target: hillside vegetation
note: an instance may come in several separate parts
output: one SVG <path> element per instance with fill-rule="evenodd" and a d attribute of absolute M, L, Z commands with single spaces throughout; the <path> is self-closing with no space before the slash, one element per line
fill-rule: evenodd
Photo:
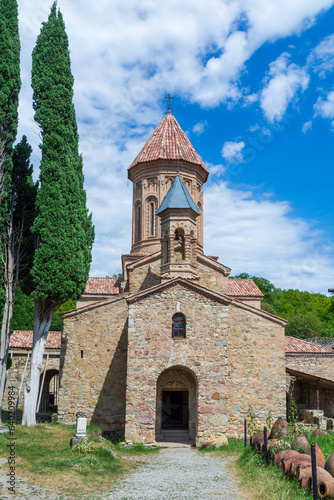
<path fill-rule="evenodd" d="M 320 337 L 334 337 L 334 298 L 318 293 L 314 293 L 290 289 L 283 290 L 274 286 L 271 282 L 264 278 L 253 276 L 243 273 L 233 278 L 253 279 L 256 284 L 264 295 L 262 303 L 262 309 L 278 316 L 282 317 L 288 321 L 285 331 L 287 335 L 299 338 Z"/>

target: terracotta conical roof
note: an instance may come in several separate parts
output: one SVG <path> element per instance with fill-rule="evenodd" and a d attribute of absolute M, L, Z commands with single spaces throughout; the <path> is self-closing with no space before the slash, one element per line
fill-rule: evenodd
<path fill-rule="evenodd" d="M 199 165 L 207 172 L 208 171 L 186 135 L 181 128 L 173 114 L 169 111 L 164 117 L 141 150 L 130 166 L 129 170 L 137 164 L 159 160 L 182 160 Z"/>

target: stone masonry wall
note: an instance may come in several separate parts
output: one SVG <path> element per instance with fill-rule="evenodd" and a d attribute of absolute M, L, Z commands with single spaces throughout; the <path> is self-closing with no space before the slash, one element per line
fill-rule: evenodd
<path fill-rule="evenodd" d="M 198 276 L 200 277 L 199 284 L 204 287 L 215 291 L 222 294 L 227 295 L 228 291 L 228 277 L 223 275 L 223 273 L 218 271 L 214 266 L 210 266 L 206 263 L 200 260 L 200 256 L 199 258 L 197 268 Z"/>
<path fill-rule="evenodd" d="M 264 425 L 269 409 L 274 416 L 285 416 L 286 411 L 285 346 L 284 329 L 281 325 L 262 316 L 242 308 L 230 305 L 228 326 L 229 340 L 227 353 L 228 357 L 229 378 L 226 390 L 229 395 L 227 412 L 229 416 L 227 424 L 227 431 L 229 435 L 241 435 L 243 431 L 243 422 L 250 404 L 258 420 L 258 424 Z"/>
<path fill-rule="evenodd" d="M 129 333 L 126 438 L 132 441 L 151 442 L 155 440 L 156 425 L 157 381 L 160 374 L 170 367 L 184 367 L 192 373 L 197 383 L 197 445 L 206 442 L 219 444 L 226 435 L 241 435 L 242 423 L 250 403 L 263 419 L 270 408 L 274 415 L 285 415 L 285 373 L 284 334 L 282 326 L 243 308 L 243 306 L 227 305 L 190 289 L 177 285 L 158 294 L 146 297 L 129 305 Z M 182 312 L 186 318 L 186 339 L 172 339 L 172 317 L 175 312 Z"/>
<path fill-rule="evenodd" d="M 156 395 L 158 378 L 163 371 L 171 367 L 185 367 L 190 370 L 197 382 L 198 414 L 197 444 L 210 439 L 215 442 L 227 432 L 222 420 L 227 401 L 227 395 L 224 390 L 218 393 L 217 386 L 226 383 L 227 373 L 227 306 L 203 296 L 181 286 L 176 286 L 129 305 L 129 330 L 127 400 L 127 415 L 126 438 L 134 442 L 155 442 Z M 172 339 L 172 317 L 177 312 L 182 312 L 186 318 L 186 339 Z"/>
<path fill-rule="evenodd" d="M 132 295 L 138 292 L 159 284 L 160 282 L 160 273 L 161 259 L 160 255 L 155 259 L 148 262 L 149 263 L 134 266 L 133 269 L 128 269 L 129 290 Z"/>
<path fill-rule="evenodd" d="M 286 366 L 289 368 L 304 372 L 305 373 L 317 376 L 328 379 L 334 381 L 334 354 L 302 354 L 292 354 L 286 353 Z"/>
<path fill-rule="evenodd" d="M 76 412 L 81 411 L 88 413 L 89 422 L 98 425 L 114 439 L 120 439 L 124 438 L 125 412 L 125 400 L 127 353 L 127 306 L 125 298 L 120 297 L 101 305 L 89 307 L 78 311 L 65 314 L 63 320 L 62 346 L 60 366 L 60 386 L 58 419 L 65 423 L 74 423 Z"/>

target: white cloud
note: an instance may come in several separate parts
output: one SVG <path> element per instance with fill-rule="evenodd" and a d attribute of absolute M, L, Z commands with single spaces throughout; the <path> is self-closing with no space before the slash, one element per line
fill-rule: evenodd
<path fill-rule="evenodd" d="M 306 131 L 309 131 L 312 127 L 313 122 L 312 121 L 308 121 L 303 124 L 302 131 L 304 134 L 308 132 Z"/>
<path fill-rule="evenodd" d="M 328 72 L 332 72 L 334 69 L 334 34 L 327 37 L 314 48 L 308 58 L 308 63 L 310 67 L 312 67 L 313 71 L 317 72 L 321 78 L 325 78 Z"/>
<path fill-rule="evenodd" d="M 225 160 L 229 162 L 231 162 L 240 163 L 244 161 L 243 156 L 241 151 L 245 147 L 245 143 L 243 141 L 237 142 L 232 141 L 228 141 L 224 143 L 222 150 L 222 155 Z"/>
<path fill-rule="evenodd" d="M 319 97 L 315 105 L 314 104 L 314 108 L 317 114 L 325 118 L 334 118 L 334 91 L 330 91 L 327 95 L 326 99 Z"/>
<path fill-rule="evenodd" d="M 309 81 L 309 76 L 304 69 L 293 63 L 289 64 L 289 53 L 284 53 L 270 64 L 269 76 L 266 80 L 266 84 L 262 91 L 260 105 L 267 119 L 271 122 L 280 121 L 285 113 L 290 102 L 297 99 L 298 90 L 302 92 L 307 88 Z"/>
<path fill-rule="evenodd" d="M 314 106 L 315 114 L 315 116 L 320 116 L 324 118 L 327 118 L 332 119 L 331 124 L 331 128 L 333 132 L 334 130 L 334 91 L 330 91 L 324 100 L 322 97 L 318 97 L 317 101 Z"/>
<path fill-rule="evenodd" d="M 254 132 L 258 131 L 260 129 L 260 125 L 259 124 L 255 124 L 255 125 L 250 126 L 248 130 L 253 133 Z"/>
<path fill-rule="evenodd" d="M 247 192 L 230 189 L 224 181 L 218 184 L 212 185 L 205 190 L 205 224 L 204 228 L 205 244 L 205 254 L 221 256 L 219 261 L 232 268 L 232 275 L 243 272 L 267 278 L 277 286 L 284 288 L 298 288 L 302 290 L 310 290 L 328 293 L 323 278 L 334 265 L 333 246 L 333 241 L 328 241 L 325 235 L 318 231 L 308 222 L 298 218 L 292 217 L 289 203 L 269 200 L 267 196 L 262 199 L 255 199 L 251 191 Z"/>
<path fill-rule="evenodd" d="M 88 204 L 93 213 L 96 234 L 91 275 L 109 275 L 120 270 L 120 254 L 129 251 L 131 243 L 131 207 L 132 185 L 127 183 L 126 169 L 160 120 L 166 105 L 165 95 L 169 92 L 175 96 L 172 106 L 178 119 L 178 99 L 203 106 L 216 106 L 222 103 L 255 103 L 259 96 L 241 88 L 240 77 L 247 68 L 247 61 L 263 44 L 298 33 L 315 22 L 316 16 L 334 4 L 333 0 L 237 0 L 229 2 L 218 0 L 192 0 L 161 2 L 150 0 L 121 0 L 92 2 L 87 0 L 57 0 L 63 14 L 70 43 L 72 69 L 75 79 L 74 96 L 80 136 L 80 149 L 83 154 Z M 47 19 L 53 0 L 18 0 L 20 21 L 23 88 L 20 97 L 20 121 L 18 138 L 25 132 L 34 149 L 33 164 L 38 165 L 40 157 L 38 128 L 33 120 L 32 93 L 30 86 L 31 54 L 42 23 Z M 282 72 L 283 90 L 288 101 L 293 84 L 302 89 L 303 76 L 299 69 L 290 64 Z M 215 243 L 209 225 L 207 249 Z M 226 241 L 230 249 L 236 236 L 231 233 Z M 226 168 L 222 165 L 216 165 L 213 171 L 218 175 Z M 279 108 L 276 102 L 275 120 L 283 111 L 284 105 Z M 242 148 L 235 150 L 236 157 L 242 158 Z M 209 224 L 211 210 L 205 216 Z M 217 206 L 223 211 L 226 202 Z M 246 238 L 241 244 L 250 244 Z M 255 252 L 250 262 L 255 262 Z"/>
<path fill-rule="evenodd" d="M 192 130 L 193 133 L 199 136 L 200 135 L 204 132 L 205 126 L 207 125 L 207 121 L 197 122 L 193 127 Z"/>

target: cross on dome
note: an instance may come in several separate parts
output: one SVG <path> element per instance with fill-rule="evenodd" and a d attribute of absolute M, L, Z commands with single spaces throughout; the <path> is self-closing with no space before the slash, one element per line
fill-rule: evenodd
<path fill-rule="evenodd" d="M 168 96 L 165 96 L 166 99 L 168 99 L 168 109 L 167 113 L 170 114 L 172 114 L 171 107 L 171 99 L 175 99 L 174 98 L 173 96 L 172 98 L 169 92 Z"/>

